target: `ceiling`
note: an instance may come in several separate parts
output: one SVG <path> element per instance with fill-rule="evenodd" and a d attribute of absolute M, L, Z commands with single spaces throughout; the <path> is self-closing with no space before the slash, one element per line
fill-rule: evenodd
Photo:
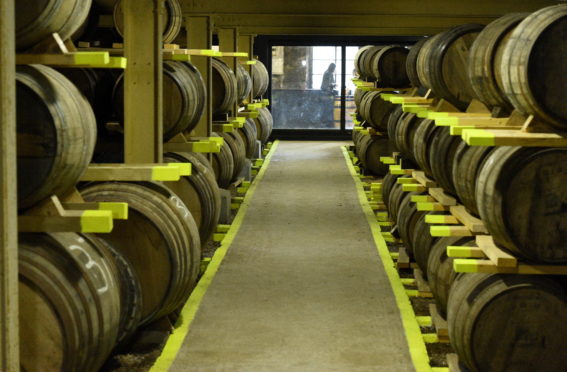
<path fill-rule="evenodd" d="M 530 12 L 560 2 L 547 0 L 478 0 L 470 1 L 448 0 L 397 0 L 393 1 L 371 0 L 181 0 L 185 14 L 195 15 L 212 15 L 216 29 L 238 27 L 240 33 L 248 34 L 289 35 L 295 34 L 310 35 L 403 35 L 408 36 L 434 34 L 455 25 L 467 23 L 481 23 L 485 24 L 506 13 L 515 12 Z"/>

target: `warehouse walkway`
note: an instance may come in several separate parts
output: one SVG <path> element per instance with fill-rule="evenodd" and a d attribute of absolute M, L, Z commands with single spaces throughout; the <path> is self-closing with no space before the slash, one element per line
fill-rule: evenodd
<path fill-rule="evenodd" d="M 374 245 L 368 224 L 359 203 L 354 183 L 346 165 L 339 142 L 280 142 L 264 177 L 256 191 L 239 232 L 205 296 L 187 337 L 170 371 L 412 371 L 413 367 L 395 300 Z"/>

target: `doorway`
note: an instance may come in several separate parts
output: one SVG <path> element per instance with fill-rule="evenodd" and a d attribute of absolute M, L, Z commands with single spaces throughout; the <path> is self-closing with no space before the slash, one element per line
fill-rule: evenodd
<path fill-rule="evenodd" d="M 355 86 L 352 80 L 354 76 L 354 58 L 359 48 L 365 45 L 384 45 L 393 44 L 410 45 L 415 42 L 416 37 L 327 37 L 281 36 L 263 35 L 256 38 L 254 52 L 265 63 L 270 75 L 270 88 L 267 95 L 271 102 L 270 109 L 274 118 L 274 127 L 273 136 L 282 139 L 350 139 L 354 125 L 352 115 L 356 110 L 354 99 Z"/>

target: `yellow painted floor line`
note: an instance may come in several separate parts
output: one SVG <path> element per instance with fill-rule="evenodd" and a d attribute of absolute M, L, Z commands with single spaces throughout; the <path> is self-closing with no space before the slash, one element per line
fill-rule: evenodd
<path fill-rule="evenodd" d="M 230 228 L 222 242 L 221 246 L 215 252 L 204 274 L 200 279 L 183 308 L 180 317 L 176 323 L 174 332 L 170 336 L 160 356 L 150 370 L 152 372 L 167 372 L 173 363 L 189 332 L 191 324 L 194 319 L 203 298 L 207 290 L 219 268 L 241 225 L 256 188 L 263 177 L 267 169 L 271 159 L 277 148 L 279 142 L 277 139 L 272 145 L 270 150 L 264 161 L 260 171 L 252 183 Z"/>
<path fill-rule="evenodd" d="M 368 202 L 362 183 L 357 174 L 351 161 L 346 147 L 342 147 L 343 154 L 345 158 L 347 165 L 356 185 L 360 203 L 366 216 L 380 257 L 394 293 L 397 305 L 399 309 L 412 361 L 417 372 L 432 372 L 427 351 L 416 316 L 414 312 L 409 298 L 397 272 L 386 243 L 381 234 L 380 226 Z"/>

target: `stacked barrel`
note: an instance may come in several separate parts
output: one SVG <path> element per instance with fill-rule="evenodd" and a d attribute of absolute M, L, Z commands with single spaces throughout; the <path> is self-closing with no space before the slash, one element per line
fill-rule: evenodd
<path fill-rule="evenodd" d="M 226 146 L 221 147 L 220 153 L 214 153 L 213 166 L 218 183 L 221 188 L 228 188 L 232 182 L 236 181 L 244 168 L 246 158 L 251 159 L 255 152 L 256 141 L 260 141 L 261 146 L 266 144 L 273 128 L 273 119 L 271 113 L 266 107 L 258 108 L 258 117 L 254 119 L 247 119 L 242 129 L 235 128 L 232 133 L 214 133 L 214 136 L 222 137 Z M 261 61 L 255 59 L 252 71 L 253 79 L 247 70 L 238 64 L 236 75 L 225 62 L 219 59 L 213 59 L 213 114 L 218 117 L 229 114 L 237 104 L 242 106 L 248 102 L 247 98 L 251 93 L 256 98 L 261 98 L 266 92 L 268 88 L 268 73 Z"/>
<path fill-rule="evenodd" d="M 230 133 L 218 133 L 224 140 L 224 146 L 210 158 L 199 153 L 165 153 L 164 163 L 191 163 L 193 173 L 175 182 L 78 182 L 91 162 L 115 163 L 123 161 L 124 77 L 117 69 L 53 68 L 42 65 L 18 65 L 16 77 L 18 176 L 18 207 L 22 215 L 44 211 L 53 195 L 65 200 L 68 196 L 90 203 L 118 202 L 129 204 L 128 220 L 115 220 L 112 233 L 100 235 L 68 232 L 46 233 L 19 233 L 19 300 L 21 369 L 27 371 L 98 371 L 112 351 L 127 344 L 137 330 L 179 310 L 196 284 L 200 270 L 202 244 L 210 241 L 219 222 L 221 204 L 220 187 L 228 187 L 239 175 L 245 160 L 256 156 L 256 141 L 266 143 L 274 124 L 268 109 L 261 109 L 257 119 L 248 119 L 243 128 Z M 222 60 L 213 59 L 213 91 L 208 92 L 198 69 L 189 62 L 163 61 L 163 141 L 192 132 L 202 118 L 208 94 L 212 94 L 215 114 L 223 114 L 244 103 L 253 89 L 255 97 L 262 97 L 268 87 L 268 73 L 258 60 L 254 82 L 246 70 L 239 65 L 236 74 Z M 16 2 L 17 51 L 32 53 L 48 48 L 56 31 L 64 40 L 79 38 L 92 30 L 92 19 L 108 12 L 113 14 L 116 30 L 120 36 L 123 28 L 122 1 L 99 1 L 91 7 L 91 1 L 60 0 L 50 1 Z M 181 29 L 181 9 L 178 0 L 166 0 L 163 43 L 175 41 Z"/>
<path fill-rule="evenodd" d="M 418 211 L 411 198 L 417 195 L 427 195 L 426 191 L 404 193 L 398 179 L 410 176 L 387 173 L 382 182 L 382 196 L 397 233 L 428 281 L 440 314 L 447 318 L 450 341 L 460 360 L 470 371 L 543 371 L 567 369 L 567 360 L 560 356 L 567 340 L 567 297 L 564 280 L 557 276 L 509 274 L 455 273 L 452 259 L 447 256 L 447 246 L 476 246 L 475 237 L 432 237 L 426 218 L 439 212 Z M 404 110 L 398 105 L 379 126 L 387 126 L 389 138 L 408 169 L 420 170 L 465 207 L 468 213 L 481 219 L 496 245 L 528 265 L 558 265 L 567 263 L 567 194 L 565 190 L 567 149 L 550 147 L 470 146 L 444 126 L 436 126 L 434 120 Z M 548 130 L 564 135 L 567 130 L 567 118 L 561 98 L 566 92 L 567 78 L 560 70 L 567 51 L 556 43 L 555 35 L 567 28 L 567 6 L 559 5 L 542 9 L 532 14 L 509 14 L 485 26 L 472 24 L 458 26 L 417 43 L 410 51 L 406 66 L 413 86 L 431 89 L 430 96 L 438 100 L 439 106 L 450 107 L 455 111 L 465 110 L 473 99 L 480 101 L 496 116 L 509 116 L 514 109 L 525 117 L 530 115 Z"/>
<path fill-rule="evenodd" d="M 355 151 L 366 173 L 376 175 L 384 175 L 389 169 L 379 161 L 379 157 L 392 155 L 393 148 L 387 132 L 387 121 L 395 106 L 381 98 L 380 90 L 374 90 L 359 86 L 355 92 L 354 100 L 357 108 L 357 117 L 362 121 L 361 127 L 370 129 L 372 135 L 363 135 L 357 130 L 353 131 L 353 140 L 355 144 Z M 360 48 L 355 57 L 355 68 L 359 80 L 374 83 L 372 85 L 396 91 L 409 87 L 410 83 L 405 66 L 409 50 L 402 46 L 391 45 L 387 46 L 369 46 Z"/>

